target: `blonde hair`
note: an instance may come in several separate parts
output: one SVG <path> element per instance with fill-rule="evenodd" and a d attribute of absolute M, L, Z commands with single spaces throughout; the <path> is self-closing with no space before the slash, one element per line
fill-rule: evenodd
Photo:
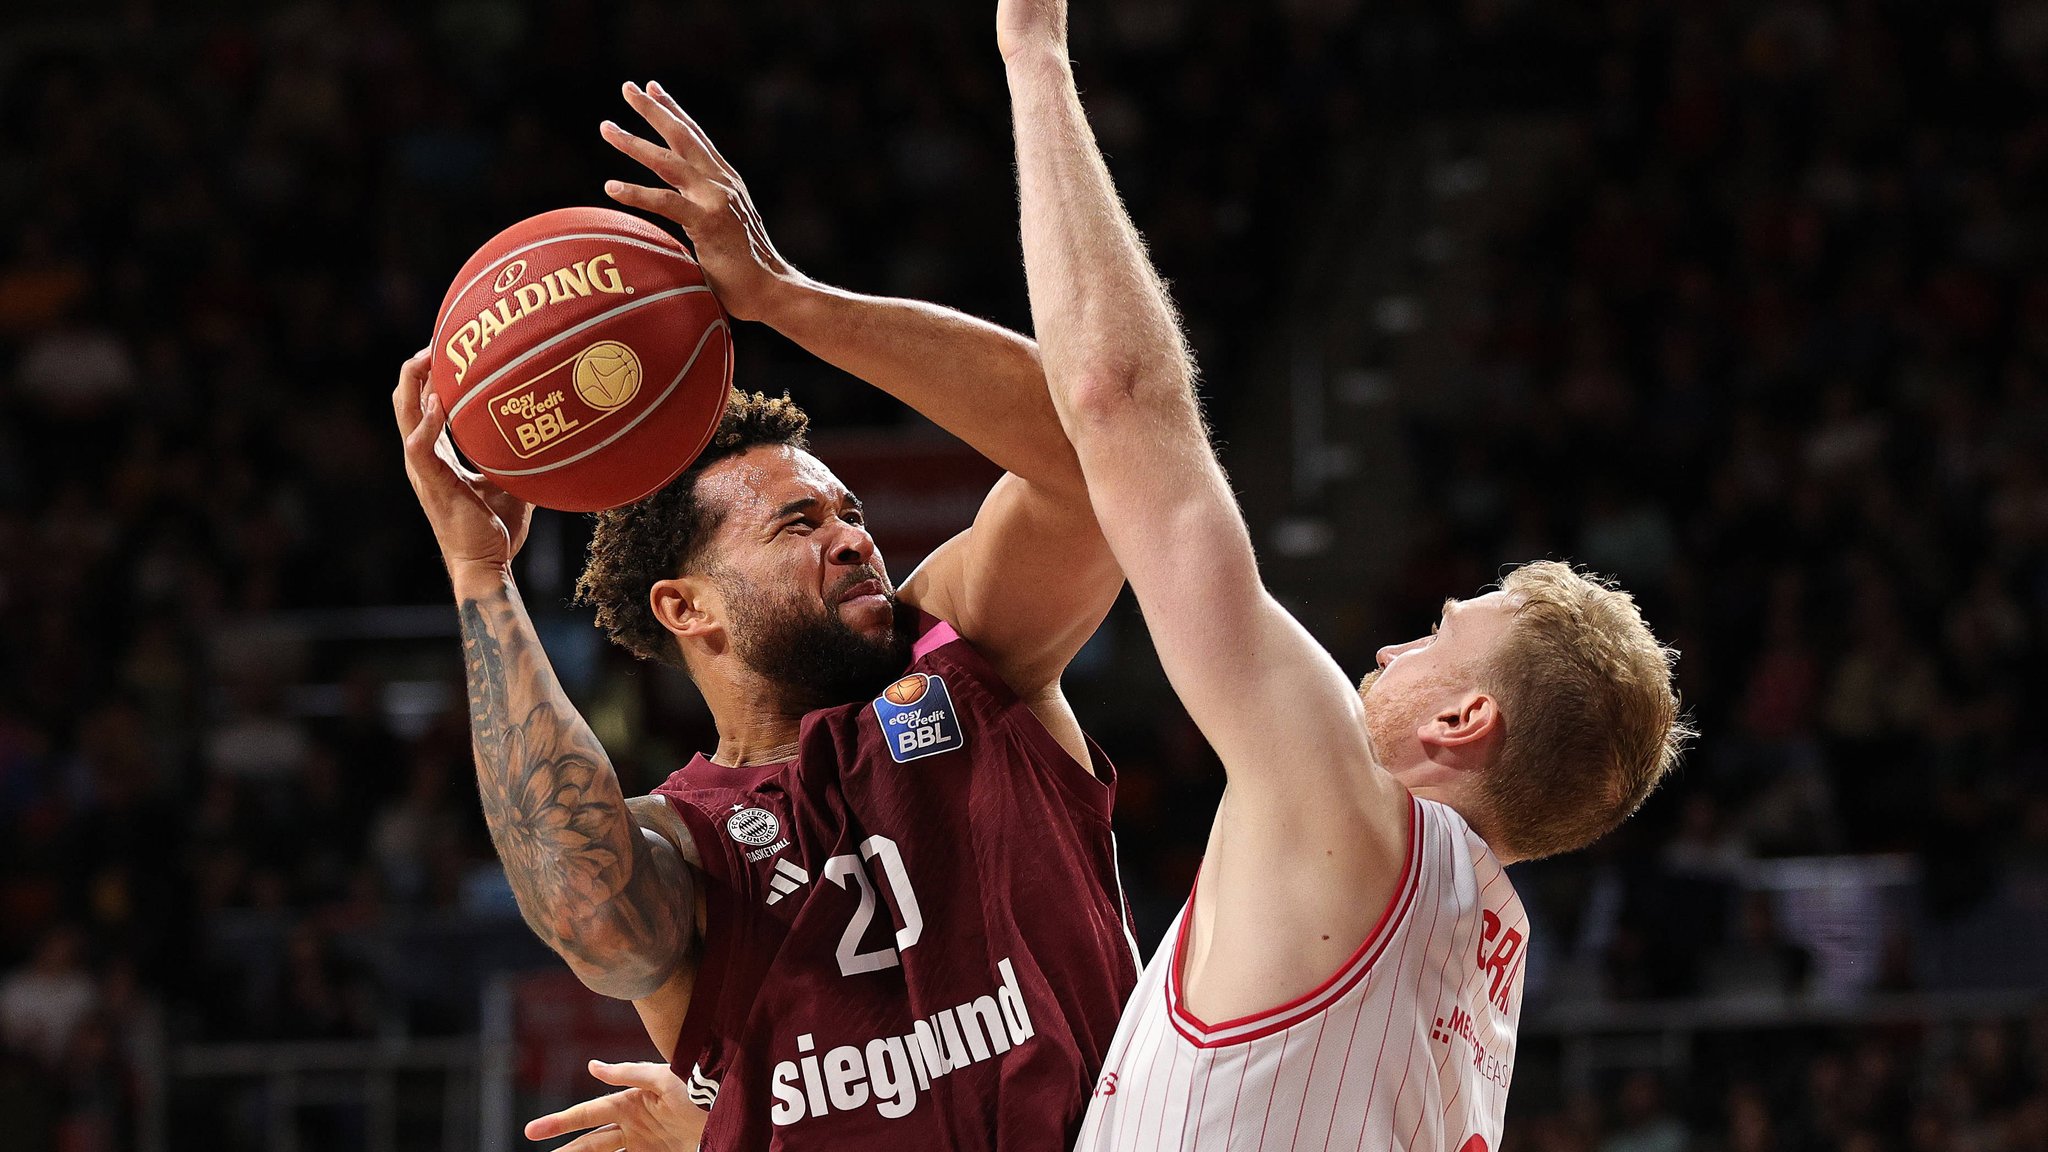
<path fill-rule="evenodd" d="M 1677 652 L 1653 636 L 1632 596 L 1606 578 L 1554 561 L 1539 561 L 1516 568 L 1499 583 L 1512 602 L 1513 620 L 1492 659 L 1489 678 L 1500 695 L 1507 736 L 1481 783 L 1491 839 L 1502 854 L 1529 860 L 1573 850 L 1594 842 L 1635 812 L 1671 769 L 1695 733 L 1682 714 L 1673 684 Z"/>

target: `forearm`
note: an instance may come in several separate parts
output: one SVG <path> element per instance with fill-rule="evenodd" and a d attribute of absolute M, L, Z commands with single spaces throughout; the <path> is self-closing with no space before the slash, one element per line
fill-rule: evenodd
<path fill-rule="evenodd" d="M 509 576 L 493 570 L 455 572 L 479 791 L 492 838 L 525 921 L 596 991 L 629 1000 L 654 991 L 683 957 L 689 912 L 674 895 L 683 865 L 655 849 L 630 814 L 620 785 L 601 746 L 561 689 Z"/>
<path fill-rule="evenodd" d="M 1124 433 L 1103 425 L 1142 419 L 1154 425 L 1162 415 L 1178 425 L 1196 417 L 1191 391 L 1193 371 L 1171 303 L 1118 196 L 1073 86 L 1072 72 L 1061 51 L 1036 45 L 1007 59 L 1018 158 L 1022 236 L 1033 320 L 1053 400 L 1069 435 L 1085 453 L 1084 438 L 1108 439 Z"/>
<path fill-rule="evenodd" d="M 871 297 L 807 281 L 784 291 L 774 311 L 762 318 L 812 354 L 898 398 L 1008 471 L 1049 490 L 1082 493 L 1081 472 L 1050 399 L 1034 342 L 1001 327 L 934 304 L 912 300 Z"/>
<path fill-rule="evenodd" d="M 1187 548 L 1199 539 L 1210 567 L 1230 558 L 1250 568 L 1250 551 L 1228 487 L 1213 457 L 1192 389 L 1193 372 L 1170 301 L 1117 194 L 1073 86 L 1073 76 L 1062 54 L 1034 46 L 1007 59 L 1018 156 L 1021 225 L 1030 300 L 1051 396 L 1082 467 L 1092 507 L 1105 537 L 1142 603 L 1170 595 L 1181 586 Z"/>
<path fill-rule="evenodd" d="M 700 127 L 656 84 L 645 91 L 627 84 L 625 95 L 668 145 L 662 148 L 606 123 L 605 138 L 660 176 L 671 187 L 658 189 L 612 182 L 606 190 L 622 202 L 667 216 L 686 229 L 713 290 L 735 318 L 766 322 L 814 355 L 908 403 L 1012 474 L 1059 497 L 1085 507 L 1085 490 L 1077 464 L 1052 407 L 1032 341 L 991 324 L 928 303 L 865 296 L 816 283 L 777 254 L 741 177 L 710 144 Z"/>

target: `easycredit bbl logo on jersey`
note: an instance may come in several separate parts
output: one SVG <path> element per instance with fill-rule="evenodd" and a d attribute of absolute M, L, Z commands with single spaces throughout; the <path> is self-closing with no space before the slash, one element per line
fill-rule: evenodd
<path fill-rule="evenodd" d="M 873 704 L 884 740 L 892 758 L 899 764 L 964 747 L 964 732 L 944 680 L 938 676 L 912 672 L 891 684 Z"/>

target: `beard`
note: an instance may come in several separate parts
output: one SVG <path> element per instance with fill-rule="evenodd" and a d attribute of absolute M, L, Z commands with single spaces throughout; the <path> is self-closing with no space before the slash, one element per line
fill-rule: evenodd
<path fill-rule="evenodd" d="M 1375 692 L 1374 688 L 1382 673 L 1378 669 L 1361 678 L 1358 689 L 1364 708 L 1365 727 L 1370 749 L 1376 763 L 1389 770 L 1394 770 L 1395 762 L 1391 757 L 1405 748 L 1405 742 L 1410 742 L 1430 711 L 1427 701 L 1411 693 L 1405 698 L 1398 688 Z"/>
<path fill-rule="evenodd" d="M 746 665 L 775 685 L 783 707 L 802 712 L 847 704 L 876 695 L 901 674 L 911 661 L 916 613 L 905 610 L 878 572 L 868 570 L 854 573 L 841 582 L 840 591 L 869 578 L 883 582 L 893 624 L 882 637 L 866 635 L 845 624 L 836 609 L 795 595 L 777 597 L 739 582 L 727 583 L 725 589 L 735 650 Z"/>
<path fill-rule="evenodd" d="M 1377 669 L 1363 676 L 1359 683 L 1358 690 L 1364 709 L 1365 725 L 1369 748 L 1375 762 L 1383 766 L 1388 762 L 1383 750 L 1390 747 L 1381 729 L 1386 710 L 1384 695 L 1376 699 L 1373 694 L 1373 689 L 1382 672 Z"/>

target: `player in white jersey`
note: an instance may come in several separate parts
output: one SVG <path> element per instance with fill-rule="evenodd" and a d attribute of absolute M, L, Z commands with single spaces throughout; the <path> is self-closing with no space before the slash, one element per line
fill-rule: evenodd
<path fill-rule="evenodd" d="M 1654 639 L 1628 595 L 1554 561 L 1517 568 L 1492 593 L 1447 605 L 1432 635 L 1379 652 L 1379 669 L 1356 685 L 1263 587 L 1242 515 L 1210 446 L 1193 389 L 1194 372 L 1169 300 L 1118 198 L 1087 124 L 1067 58 L 1065 0 L 998 0 L 998 35 L 1013 98 L 1026 272 L 1044 370 L 1105 536 L 1135 591 L 1172 685 L 1229 774 L 1194 894 L 1138 985 L 1111 1046 L 1076 1147 L 1091 1152 L 1179 1149 L 1435 1149 L 1483 1152 L 1497 1147 L 1513 1062 L 1527 924 L 1503 865 L 1586 845 L 1627 817 L 1670 768 L 1687 734 L 1672 686 L 1672 652 Z"/>
<path fill-rule="evenodd" d="M 1177 960 L 1183 953 L 1188 914 L 1178 916 L 1126 1008 L 1077 1145 L 1079 1149 L 1364 1149 L 1455 1148 L 1467 1152 L 1498 1148 L 1522 994 L 1520 974 L 1527 922 L 1501 861 L 1453 809 L 1436 801 L 1412 800 L 1411 852 L 1394 895 L 1362 946 L 1320 986 L 1269 1010 L 1210 1025 L 1190 1010 Z"/>

